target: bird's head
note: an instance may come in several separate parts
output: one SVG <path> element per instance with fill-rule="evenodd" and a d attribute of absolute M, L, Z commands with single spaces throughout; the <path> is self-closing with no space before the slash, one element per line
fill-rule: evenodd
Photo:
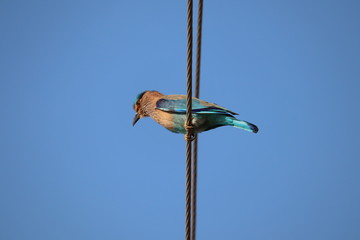
<path fill-rule="evenodd" d="M 134 102 L 133 107 L 136 113 L 136 114 L 133 120 L 133 127 L 139 119 L 145 117 L 149 116 L 149 112 L 150 112 L 155 108 L 154 103 L 154 102 L 162 96 L 164 95 L 159 92 L 154 90 L 152 91 L 145 91 L 137 95 Z"/>
<path fill-rule="evenodd" d="M 143 98 L 145 93 L 150 92 L 148 91 L 144 91 L 137 95 L 134 102 L 133 107 L 136 113 L 134 118 L 133 121 L 132 125 L 134 126 L 138 120 L 144 117 L 147 117 L 148 115 L 144 108 L 144 98 Z"/>

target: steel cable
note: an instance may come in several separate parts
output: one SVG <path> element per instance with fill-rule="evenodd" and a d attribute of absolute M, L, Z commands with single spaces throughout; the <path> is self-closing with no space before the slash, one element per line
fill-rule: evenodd
<path fill-rule="evenodd" d="M 192 18 L 193 12 L 193 0 L 188 0 L 187 11 L 187 102 L 186 121 L 185 126 L 187 131 L 185 136 L 186 142 L 186 213 L 185 240 L 191 240 L 191 185 L 192 187 L 191 180 L 191 158 L 193 134 L 192 123 L 192 42 L 193 38 L 192 33 L 193 32 L 192 27 L 193 22 Z"/>
<path fill-rule="evenodd" d="M 192 171 L 192 183 L 191 190 L 192 200 L 191 205 L 192 215 L 191 224 L 192 222 L 191 232 L 192 240 L 196 240 L 196 232 L 197 210 L 197 171 L 198 141 L 198 137 L 196 133 L 195 139 L 193 143 L 193 148 Z M 198 8 L 197 31 L 197 38 L 196 59 L 195 82 L 195 97 L 199 99 L 200 89 L 200 77 L 201 55 L 202 28 L 203 4 L 203 0 L 198 0 Z"/>

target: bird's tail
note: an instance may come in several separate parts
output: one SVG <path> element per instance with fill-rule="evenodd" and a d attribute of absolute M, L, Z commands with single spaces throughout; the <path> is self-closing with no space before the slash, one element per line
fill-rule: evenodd
<path fill-rule="evenodd" d="M 255 133 L 259 132 L 258 131 L 258 127 L 255 125 L 251 123 L 241 120 L 237 119 L 233 117 L 226 117 L 226 121 L 228 124 L 229 125 L 248 131 Z"/>

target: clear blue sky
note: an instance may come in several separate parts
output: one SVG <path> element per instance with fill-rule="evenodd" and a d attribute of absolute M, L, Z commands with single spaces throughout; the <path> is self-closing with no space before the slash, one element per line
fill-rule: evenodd
<path fill-rule="evenodd" d="M 131 124 L 134 113 L 132 106 L 135 96 L 141 91 L 154 89 L 167 94 L 182 94 L 186 92 L 186 1 L 30 1 L 3 0 L 0 4 L 0 240 L 129 239 L 184 239 L 185 143 L 182 135 L 173 134 L 149 119 L 140 120 L 134 128 Z M 257 124 L 261 130 L 257 135 L 229 127 L 215 129 L 200 135 L 198 202 L 198 239 L 307 240 L 360 240 L 360 105 L 360 2 L 355 0 L 275 1 L 204 1 L 203 51 L 201 97 L 240 113 L 240 118 Z"/>

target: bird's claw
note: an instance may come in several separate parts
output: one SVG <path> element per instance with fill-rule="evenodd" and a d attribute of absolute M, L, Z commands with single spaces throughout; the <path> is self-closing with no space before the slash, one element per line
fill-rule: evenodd
<path fill-rule="evenodd" d="M 194 133 L 188 134 L 187 132 L 184 136 L 185 141 L 192 141 L 196 139 L 196 135 Z"/>
<path fill-rule="evenodd" d="M 185 141 L 191 141 L 195 140 L 196 136 L 196 133 L 195 135 L 193 126 L 191 126 L 187 125 L 186 127 L 185 125 L 186 131 L 187 129 L 185 136 L 184 134 Z"/>

